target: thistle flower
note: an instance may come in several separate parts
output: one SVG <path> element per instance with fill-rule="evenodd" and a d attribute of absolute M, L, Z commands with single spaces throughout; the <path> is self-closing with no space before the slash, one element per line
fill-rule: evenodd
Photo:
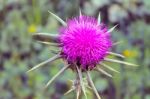
<path fill-rule="evenodd" d="M 93 17 L 82 15 L 80 10 L 80 15 L 71 19 L 67 20 L 67 22 L 64 21 L 56 15 L 50 12 L 49 13 L 54 17 L 63 25 L 59 30 L 59 34 L 55 35 L 54 35 L 47 33 L 38 33 L 33 35 L 34 39 L 35 39 L 43 43 L 48 44 L 51 46 L 56 46 L 60 48 L 60 52 L 51 58 L 39 64 L 32 68 L 28 71 L 26 72 L 29 72 L 37 68 L 55 60 L 61 58 L 68 64 L 63 67 L 46 85 L 45 88 L 49 86 L 55 79 L 67 69 L 72 69 L 77 75 L 76 79 L 72 82 L 73 84 L 71 89 L 67 92 L 65 93 L 67 94 L 75 90 L 77 94 L 77 99 L 79 99 L 82 91 L 84 95 L 86 99 L 87 99 L 86 91 L 87 93 L 87 88 L 93 89 L 93 90 L 96 95 L 98 99 L 101 99 L 95 87 L 89 72 L 92 70 L 96 70 L 110 77 L 112 77 L 112 75 L 103 70 L 101 67 L 102 66 L 112 71 L 117 72 L 119 72 L 106 64 L 103 61 L 119 63 L 127 65 L 136 66 L 135 64 L 132 64 L 124 61 L 107 58 L 105 57 L 108 55 L 112 55 L 124 58 L 124 56 L 123 55 L 112 52 L 110 52 L 110 48 L 114 45 L 111 39 L 111 32 L 115 29 L 116 25 L 110 29 L 108 29 L 105 25 L 100 22 L 100 15 L 99 13 L 97 20 Z M 86 78 L 82 78 L 84 73 L 86 74 Z"/>
<path fill-rule="evenodd" d="M 111 39 L 110 38 L 110 34 L 107 30 L 107 29 L 103 24 L 99 24 L 95 18 L 87 16 L 82 16 L 84 15 L 77 17 L 76 17 L 67 21 L 67 26 L 62 27 L 60 31 L 60 43 L 62 47 L 62 54 L 61 52 L 62 57 L 72 64 L 75 62 L 79 65 L 77 66 L 82 69 L 84 71 L 88 70 L 92 70 L 96 65 L 97 64 L 103 60 L 112 45 Z"/>

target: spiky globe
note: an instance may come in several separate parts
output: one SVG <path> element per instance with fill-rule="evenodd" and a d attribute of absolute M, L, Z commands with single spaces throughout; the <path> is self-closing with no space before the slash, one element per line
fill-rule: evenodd
<path fill-rule="evenodd" d="M 73 69 L 77 75 L 76 79 L 73 82 L 72 88 L 67 92 L 65 93 L 67 94 L 74 90 L 76 91 L 77 95 L 77 99 L 79 99 L 81 92 L 82 91 L 85 97 L 85 99 L 87 99 L 86 91 L 90 84 L 93 90 L 97 97 L 97 99 L 101 99 L 98 92 L 95 87 L 89 72 L 91 72 L 88 70 L 94 70 L 99 71 L 104 74 L 110 77 L 112 77 L 113 76 L 105 71 L 106 68 L 107 69 L 118 73 L 118 71 L 114 69 L 110 66 L 104 63 L 103 61 L 117 63 L 123 64 L 125 65 L 136 66 L 135 64 L 129 63 L 127 62 L 106 57 L 107 54 L 122 58 L 124 58 L 125 57 L 120 54 L 109 51 L 109 50 L 112 46 L 117 44 L 115 43 L 112 44 L 111 38 L 111 34 L 110 33 L 114 30 L 115 26 L 108 30 L 100 21 L 100 13 L 97 20 L 93 17 L 87 16 L 82 15 L 80 11 L 80 16 L 70 19 L 66 22 L 64 21 L 56 15 L 50 12 L 50 14 L 56 18 L 63 25 L 60 29 L 59 34 L 53 35 L 49 33 L 38 33 L 34 35 L 33 34 L 34 40 L 35 39 L 41 42 L 52 46 L 59 47 L 61 50 L 54 56 L 43 62 L 42 62 L 29 70 L 26 72 L 30 72 L 46 64 L 56 60 L 57 59 L 63 58 L 65 60 L 65 64 L 63 68 L 54 76 L 48 82 L 45 87 L 45 88 L 49 86 L 54 80 L 66 70 L 69 68 Z M 84 81 L 82 73 L 86 72 L 86 77 L 87 77 Z M 105 69 L 102 69 L 101 67 L 102 65 Z M 67 60 L 67 65 L 66 63 Z"/>
<path fill-rule="evenodd" d="M 76 17 L 67 21 L 67 26 L 60 29 L 60 40 L 62 48 L 62 56 L 70 63 L 77 63 L 78 66 L 84 70 L 88 70 L 92 69 L 102 60 L 103 60 L 111 46 L 112 46 L 112 42 L 110 38 L 110 33 L 108 33 L 107 29 L 103 24 L 99 24 L 97 20 L 93 17 L 87 16 L 78 16 L 80 17 Z"/>

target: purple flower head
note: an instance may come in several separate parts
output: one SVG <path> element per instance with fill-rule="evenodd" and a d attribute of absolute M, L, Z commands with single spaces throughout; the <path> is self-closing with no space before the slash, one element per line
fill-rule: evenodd
<path fill-rule="evenodd" d="M 98 92 L 95 87 L 89 72 L 91 72 L 88 70 L 93 70 L 93 69 L 102 73 L 110 77 L 112 77 L 112 75 L 106 72 L 105 69 L 118 73 L 118 71 L 113 68 L 105 63 L 105 61 L 108 62 L 117 63 L 132 66 L 137 66 L 134 64 L 124 61 L 110 58 L 106 57 L 107 54 L 112 55 L 116 57 L 125 58 L 123 55 L 109 51 L 109 49 L 113 46 L 111 45 L 116 45 L 117 43 L 112 44 L 111 37 L 110 39 L 111 35 L 110 33 L 114 30 L 116 26 L 115 26 L 108 30 L 106 26 L 100 22 L 100 13 L 97 20 L 93 17 L 87 16 L 83 16 L 80 12 L 80 16 L 70 19 L 66 22 L 64 21 L 56 15 L 50 12 L 51 15 L 55 17 L 58 21 L 62 23 L 63 26 L 59 29 L 61 33 L 55 35 L 48 33 L 38 33 L 32 36 L 34 37 L 34 38 L 42 43 L 47 44 L 51 46 L 59 47 L 60 51 L 56 52 L 55 51 L 56 55 L 41 63 L 35 66 L 26 72 L 30 72 L 42 66 L 58 59 L 62 58 L 65 60 L 65 64 L 61 70 L 54 76 L 49 80 L 45 87 L 45 88 L 49 86 L 54 80 L 66 70 L 70 68 L 74 70 L 74 71 L 77 75 L 76 79 L 72 82 L 72 87 L 66 94 L 70 93 L 71 91 L 75 90 L 77 94 L 77 99 L 78 99 L 82 91 L 86 99 L 87 99 L 86 91 L 89 87 L 89 83 L 91 85 L 90 86 L 93 90 L 97 98 L 97 99 L 101 99 Z M 83 70 L 86 74 L 86 78 L 84 80 L 83 77 Z M 102 68 L 100 67 L 104 67 L 104 69 Z"/>
<path fill-rule="evenodd" d="M 65 59 L 69 62 L 78 64 L 79 67 L 83 69 L 81 70 L 86 70 L 93 69 L 100 61 L 104 59 L 104 58 L 107 54 L 108 50 L 111 48 L 112 44 L 112 42 L 110 38 L 110 33 L 108 33 L 107 29 L 103 24 L 99 24 L 97 20 L 93 17 L 87 16 L 80 16 L 71 19 L 67 21 L 67 26 L 61 28 L 60 31 L 60 40 L 62 47 L 62 54 Z"/>

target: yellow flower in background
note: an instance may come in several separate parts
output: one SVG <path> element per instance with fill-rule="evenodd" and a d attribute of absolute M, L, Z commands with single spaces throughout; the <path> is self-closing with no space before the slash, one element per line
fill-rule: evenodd
<path fill-rule="evenodd" d="M 102 99 L 101 98 L 93 82 L 90 72 L 92 70 L 96 70 L 110 77 L 112 77 L 113 76 L 102 69 L 105 68 L 111 71 L 119 73 L 118 72 L 118 71 L 103 62 L 103 61 L 113 63 L 117 63 L 126 65 L 131 66 L 138 66 L 135 64 L 129 63 L 125 61 L 106 57 L 107 54 L 119 57 L 125 57 L 120 54 L 114 52 L 108 51 L 112 44 L 111 38 L 108 37 L 110 33 L 114 30 L 117 25 L 107 30 L 106 31 L 101 29 L 101 21 L 100 14 L 99 14 L 97 19 L 94 18 L 94 17 L 82 15 L 82 13 L 80 10 L 80 15 L 71 19 L 70 18 L 68 22 L 63 21 L 60 17 L 53 13 L 49 11 L 49 13 L 59 21 L 59 22 L 63 25 L 57 29 L 61 29 L 59 33 L 56 35 L 54 35 L 50 33 L 37 33 L 34 35 L 32 35 L 35 39 L 42 42 L 45 41 L 42 39 L 49 39 L 48 43 L 52 43 L 57 44 L 53 46 L 58 48 L 62 50 L 55 53 L 55 55 L 50 58 L 49 59 L 38 64 L 27 71 L 27 73 L 28 73 L 40 67 L 49 63 L 57 60 L 58 59 L 64 60 L 64 64 L 63 68 L 58 71 L 48 82 L 45 86 L 46 89 L 58 76 L 59 76 L 68 69 L 70 69 L 76 73 L 76 78 L 72 81 L 71 82 L 71 89 L 66 92 L 65 95 L 73 91 L 76 91 L 77 95 L 77 99 L 79 99 L 82 92 L 83 92 L 85 99 L 87 99 L 87 88 L 88 88 L 92 89 L 98 99 Z M 88 35 L 84 35 L 87 31 L 88 31 Z M 85 73 L 87 78 L 83 78 Z M 100 47 L 103 46 L 102 50 L 98 47 Z M 101 39 L 101 36 L 105 37 L 103 38 L 105 39 Z M 103 32 L 106 35 L 102 35 Z M 90 36 L 90 39 L 86 39 L 89 38 Z M 93 30 L 94 27 L 94 32 Z M 108 44 L 105 43 L 107 42 Z"/>
<path fill-rule="evenodd" d="M 122 54 L 126 57 L 136 57 L 137 56 L 137 52 L 134 50 L 129 50 L 127 49 L 123 51 Z"/>
<path fill-rule="evenodd" d="M 37 32 L 37 29 L 36 25 L 32 24 L 28 27 L 28 33 L 33 33 Z"/>

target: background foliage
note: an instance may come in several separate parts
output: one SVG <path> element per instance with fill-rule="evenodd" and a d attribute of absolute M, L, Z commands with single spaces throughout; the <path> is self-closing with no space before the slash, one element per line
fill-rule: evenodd
<path fill-rule="evenodd" d="M 72 79 L 76 76 L 74 74 L 70 69 L 66 72 L 60 77 L 50 86 L 45 90 L 42 89 L 49 79 L 62 68 L 63 64 L 62 60 L 59 60 L 50 64 L 44 66 L 28 74 L 25 72 L 35 65 L 53 56 L 55 54 L 49 49 L 57 50 L 57 49 L 40 44 L 32 39 L 32 34 L 38 32 L 42 32 L 57 33 L 57 30 L 60 25 L 54 18 L 49 15 L 48 10 L 49 10 L 55 13 L 65 20 L 66 18 L 70 18 L 77 15 L 80 7 L 84 14 L 90 15 L 96 17 L 100 11 L 101 12 L 102 20 L 105 23 L 110 27 L 118 23 L 118 28 L 112 33 L 114 42 L 117 41 L 122 41 L 122 43 L 114 47 L 112 50 L 116 52 L 124 54 L 127 58 L 126 61 L 135 63 L 140 66 L 136 68 L 123 66 L 124 65 L 109 64 L 121 72 L 119 73 L 121 74 L 109 73 L 113 74 L 113 78 L 109 78 L 101 74 L 93 72 L 93 78 L 97 88 L 103 99 L 150 99 L 150 32 L 150 0 L 79 0 L 81 1 L 73 0 L 0 0 L 0 99 L 75 99 L 75 91 L 66 96 L 62 95 L 70 88 L 71 84 L 67 79 Z M 89 99 L 96 99 L 94 95 L 90 92 L 88 95 Z"/>

